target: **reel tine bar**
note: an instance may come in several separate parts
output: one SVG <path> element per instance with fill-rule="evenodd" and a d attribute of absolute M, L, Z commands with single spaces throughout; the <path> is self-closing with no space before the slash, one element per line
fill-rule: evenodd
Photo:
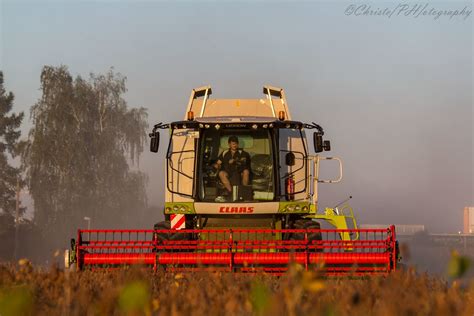
<path fill-rule="evenodd" d="M 386 274 L 396 268 L 397 254 L 394 225 L 386 229 L 356 229 L 339 230 L 331 229 L 281 229 L 234 229 L 192 230 L 79 230 L 76 251 L 77 266 L 80 270 L 87 267 L 100 268 L 108 268 L 123 265 L 141 264 L 151 266 L 156 270 L 159 265 L 170 271 L 221 270 L 237 272 L 252 272 L 263 271 L 275 274 L 284 273 L 291 262 L 302 264 L 307 270 L 316 267 L 329 276 L 347 275 Z M 346 235 L 359 236 L 358 240 L 342 240 Z M 311 240 L 307 237 L 317 235 L 321 237 Z"/>

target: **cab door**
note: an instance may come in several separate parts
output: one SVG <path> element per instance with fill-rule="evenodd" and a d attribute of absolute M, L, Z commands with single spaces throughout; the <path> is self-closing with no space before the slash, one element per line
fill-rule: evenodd
<path fill-rule="evenodd" d="M 166 202 L 182 202 L 193 201 L 195 190 L 195 154 L 199 137 L 199 131 L 194 129 L 174 128 L 172 132 L 170 143 L 167 154 L 167 178 L 166 182 L 167 188 Z"/>
<path fill-rule="evenodd" d="M 307 193 L 308 183 L 307 179 L 308 173 L 306 144 L 304 132 L 300 129 L 282 128 L 278 130 L 279 140 L 279 152 L 280 190 L 279 194 L 281 199 L 290 200 L 302 200 L 307 199 Z M 292 193 L 288 192 L 290 184 Z"/>

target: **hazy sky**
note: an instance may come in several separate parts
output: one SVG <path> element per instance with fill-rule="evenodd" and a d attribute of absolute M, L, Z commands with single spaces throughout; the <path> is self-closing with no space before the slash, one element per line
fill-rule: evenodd
<path fill-rule="evenodd" d="M 462 208 L 474 204 L 473 115 L 473 16 L 415 15 L 415 4 L 428 10 L 472 10 L 472 2 L 364 2 L 360 1 L 294 2 L 142 2 L 131 1 L 75 2 L 66 1 L 46 2 L 2 1 L 0 6 L 0 67 L 4 72 L 6 89 L 16 94 L 15 111 L 27 111 L 39 97 L 39 81 L 42 65 L 67 65 L 73 75 L 106 72 L 111 66 L 128 78 L 126 99 L 130 106 L 143 106 L 149 109 L 149 124 L 182 119 L 191 88 L 211 84 L 216 98 L 260 98 L 264 83 L 285 88 L 293 118 L 307 122 L 316 121 L 324 127 L 333 149 L 329 154 L 342 157 L 345 171 L 343 183 L 320 186 L 321 206 L 330 206 L 352 194 L 354 198 L 351 203 L 361 223 L 425 224 L 431 232 L 456 232 L 462 228 Z M 163 151 L 162 147 L 158 156 L 145 151 L 140 167 L 149 175 L 149 204 L 163 205 Z M 378 15 L 386 9 L 395 11 L 391 16 Z M 24 120 L 23 131 L 28 131 L 31 122 Z M 329 177 L 333 168 L 327 164 Z"/>

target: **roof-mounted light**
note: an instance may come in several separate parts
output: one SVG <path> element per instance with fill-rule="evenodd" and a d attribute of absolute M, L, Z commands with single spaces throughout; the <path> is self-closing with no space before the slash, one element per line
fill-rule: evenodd
<path fill-rule="evenodd" d="M 194 119 L 194 115 L 193 111 L 188 111 L 187 114 L 187 120 L 189 121 L 193 121 Z"/>
<path fill-rule="evenodd" d="M 279 111 L 278 116 L 278 117 L 280 121 L 284 121 L 285 119 L 285 112 L 283 111 Z"/>

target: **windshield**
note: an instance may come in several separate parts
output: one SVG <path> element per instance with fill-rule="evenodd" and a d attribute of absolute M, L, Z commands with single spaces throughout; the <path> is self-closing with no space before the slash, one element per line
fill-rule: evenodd
<path fill-rule="evenodd" d="M 199 194 L 202 201 L 223 202 L 246 202 L 269 201 L 274 200 L 274 184 L 273 161 L 272 144 L 269 130 L 259 130 L 225 129 L 218 130 L 214 129 L 206 129 L 201 133 L 200 160 Z"/>

